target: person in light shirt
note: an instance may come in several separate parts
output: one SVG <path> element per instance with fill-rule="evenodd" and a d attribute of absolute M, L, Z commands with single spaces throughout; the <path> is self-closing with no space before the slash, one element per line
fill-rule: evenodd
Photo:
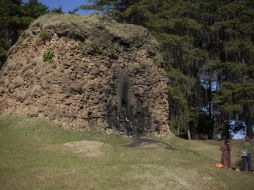
<path fill-rule="evenodd" d="M 252 139 L 247 136 L 246 135 L 241 145 L 240 152 L 239 154 L 241 157 L 242 158 L 241 171 L 245 171 L 252 172 L 251 160 L 251 156 L 252 148 L 253 144 Z"/>

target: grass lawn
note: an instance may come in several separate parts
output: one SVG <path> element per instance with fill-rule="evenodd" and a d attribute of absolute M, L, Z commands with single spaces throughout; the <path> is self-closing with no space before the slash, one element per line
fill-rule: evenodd
<path fill-rule="evenodd" d="M 91 130 L 87 132 L 77 132 L 67 131 L 62 128 L 43 120 L 21 116 L 0 116 L 0 189 L 6 190 L 25 189 L 23 190 L 52 189 L 72 189 L 119 190 L 123 189 L 138 190 L 152 190 L 185 189 L 201 190 L 210 189 L 227 189 L 234 190 L 254 189 L 254 174 L 236 172 L 230 169 L 218 169 L 214 167 L 215 163 L 219 162 L 220 158 L 219 143 L 215 141 L 190 141 L 179 139 L 174 137 L 162 140 L 189 150 L 167 150 L 163 144 L 150 144 L 134 147 L 126 147 L 131 141 L 127 138 L 115 135 L 106 135 L 95 130 Z M 236 161 L 239 142 L 232 143 L 233 149 L 232 155 L 233 165 Z"/>

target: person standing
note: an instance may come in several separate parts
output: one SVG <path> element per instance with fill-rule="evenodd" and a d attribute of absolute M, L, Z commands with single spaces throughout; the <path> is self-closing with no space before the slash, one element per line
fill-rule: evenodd
<path fill-rule="evenodd" d="M 230 155 L 231 148 L 229 142 L 229 140 L 225 139 L 223 143 L 220 147 L 220 149 L 222 152 L 221 159 L 221 163 L 224 167 L 225 168 L 230 168 L 231 164 L 231 153 Z"/>
<path fill-rule="evenodd" d="M 241 170 L 244 171 L 246 171 L 251 172 L 252 170 L 251 161 L 252 163 L 251 158 L 252 146 L 253 144 L 251 138 L 250 138 L 247 136 L 246 136 L 243 141 L 241 145 L 240 153 L 242 160 Z"/>

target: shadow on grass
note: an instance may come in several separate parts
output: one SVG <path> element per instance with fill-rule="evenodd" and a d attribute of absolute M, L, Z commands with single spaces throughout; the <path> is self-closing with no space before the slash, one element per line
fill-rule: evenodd
<path fill-rule="evenodd" d="M 165 149 L 172 150 L 180 150 L 193 152 L 197 153 L 196 152 L 182 147 L 177 146 L 173 144 L 164 142 L 159 140 L 158 140 L 144 137 L 140 137 L 138 138 L 134 138 L 132 139 L 132 143 L 125 145 L 123 146 L 128 147 L 136 147 L 145 145 L 154 144 L 158 144 L 165 145 Z"/>

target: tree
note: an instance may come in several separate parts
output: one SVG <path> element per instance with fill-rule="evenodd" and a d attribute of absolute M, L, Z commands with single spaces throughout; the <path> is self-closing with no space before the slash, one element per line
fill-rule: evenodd
<path fill-rule="evenodd" d="M 57 7 L 59 8 L 55 8 L 51 10 L 51 12 L 59 14 L 63 14 L 62 7 Z"/>
<path fill-rule="evenodd" d="M 5 61 L 8 49 L 14 44 L 23 31 L 23 30 L 27 28 L 32 21 L 39 16 L 48 12 L 48 8 L 40 3 L 34 0 L 31 0 L 24 4 L 22 4 L 20 0 L 0 0 L 0 23 L 1 27 L 0 32 L 0 68 L 4 61 Z"/>
<path fill-rule="evenodd" d="M 48 7 L 47 7 L 44 5 L 40 3 L 36 0 L 30 0 L 21 7 L 22 11 L 22 16 L 26 16 L 34 19 L 48 12 Z"/>

